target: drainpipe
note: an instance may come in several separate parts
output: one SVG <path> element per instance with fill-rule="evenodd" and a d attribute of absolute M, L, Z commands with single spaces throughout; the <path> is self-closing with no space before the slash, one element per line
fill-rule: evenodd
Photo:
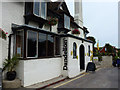
<path fill-rule="evenodd" d="M 9 37 L 9 41 L 8 52 L 8 59 L 11 59 L 11 36 L 14 34 L 11 34 L 7 37 Z"/>

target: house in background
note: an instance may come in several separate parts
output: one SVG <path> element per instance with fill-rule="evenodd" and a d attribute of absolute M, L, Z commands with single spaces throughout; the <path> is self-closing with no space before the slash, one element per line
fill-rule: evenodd
<path fill-rule="evenodd" d="M 2 2 L 2 29 L 6 32 L 8 32 L 8 38 L 5 40 L 0 39 L 0 42 L 2 42 L 2 46 L 0 46 L 0 50 L 2 50 L 0 58 L 0 62 L 3 63 L 4 59 L 8 57 L 8 58 L 12 58 L 13 55 L 18 54 L 19 54 L 21 59 L 19 65 L 17 69 L 17 77 L 21 80 L 22 86 L 26 87 L 27 86 L 37 83 L 42 82 L 61 76 L 72 78 L 86 71 L 86 69 L 88 62 L 91 62 L 91 56 L 93 56 L 93 53 L 91 53 L 93 50 L 93 42 L 86 39 L 86 35 L 89 33 L 86 27 L 83 26 L 82 7 L 82 0 L 79 0 L 79 2 L 74 2 L 75 4 L 75 17 L 71 16 L 66 4 L 64 1 L 58 2 L 50 2 L 52 1 L 46 2 L 47 1 L 41 2 L 36 2 L 39 0 L 33 0 L 33 2 Z M 80 34 L 77 36 L 73 34 L 72 33 L 72 29 L 73 30 L 76 29 L 80 31 Z M 2 66 L 1 64 L 1 68 L 3 68 Z"/>
<path fill-rule="evenodd" d="M 114 53 L 110 53 L 114 56 L 117 56 L 118 50 L 115 46 L 112 46 L 113 52 Z M 105 45 L 104 47 L 103 47 L 98 51 L 102 54 L 103 52 L 104 54 L 107 53 L 107 49 Z"/>

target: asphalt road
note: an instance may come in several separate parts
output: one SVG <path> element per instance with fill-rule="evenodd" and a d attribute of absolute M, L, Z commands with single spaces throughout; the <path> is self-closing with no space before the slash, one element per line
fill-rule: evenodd
<path fill-rule="evenodd" d="M 97 71 L 93 73 L 94 72 L 90 72 L 85 75 L 76 77 L 77 78 L 72 79 L 68 79 L 55 85 L 53 85 L 47 88 L 60 88 L 58 89 L 62 88 L 118 88 L 119 84 L 118 86 L 118 81 L 119 83 L 120 81 L 118 77 L 120 74 L 117 73 L 120 72 L 120 69 L 112 67 L 108 68 L 104 68 Z M 116 89 L 112 89 L 114 90 Z"/>

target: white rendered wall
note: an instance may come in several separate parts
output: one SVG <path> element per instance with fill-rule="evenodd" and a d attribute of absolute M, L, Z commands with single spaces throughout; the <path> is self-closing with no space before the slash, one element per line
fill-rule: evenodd
<path fill-rule="evenodd" d="M 46 58 L 48 59 L 44 59 L 28 60 L 24 60 L 22 61 L 21 59 L 21 63 L 19 65 L 18 70 L 17 68 L 18 72 L 18 77 L 22 80 L 22 84 L 24 87 L 27 86 L 37 83 L 45 81 L 52 79 L 56 77 L 58 77 L 62 74 L 61 71 L 62 66 L 61 68 L 62 61 L 61 63 L 61 58 Z"/>
<path fill-rule="evenodd" d="M 23 25 L 24 23 L 24 11 L 25 7 L 24 9 L 24 3 L 22 2 L 2 2 L 2 28 L 5 32 L 9 32 L 8 33 L 7 37 L 9 34 L 12 34 L 12 26 L 11 28 L 12 24 L 12 23 L 20 25 Z M 6 42 L 2 41 L 4 42 L 2 47 L 3 49 L 2 54 L 3 60 L 8 57 L 8 40 L 9 42 L 8 36 Z M 13 52 L 13 46 L 11 46 L 11 51 L 12 52 Z M 11 45 L 13 45 L 13 41 L 12 39 Z M 11 55 L 14 55 L 12 53 L 11 53 Z"/>
<path fill-rule="evenodd" d="M 68 77 L 71 78 L 76 76 L 83 72 L 85 72 L 88 62 L 92 62 L 90 60 L 90 56 L 87 56 L 86 54 L 85 59 L 85 70 L 81 72 L 80 69 L 80 61 L 79 58 L 80 60 L 79 51 L 80 45 L 82 45 L 83 44 L 85 48 L 85 53 L 88 53 L 88 45 L 90 45 L 91 52 L 93 50 L 92 47 L 92 43 L 89 43 L 84 41 L 84 43 L 81 43 L 83 42 L 77 39 L 71 38 L 69 36 L 68 41 L 68 49 L 69 47 L 68 52 L 68 70 L 69 68 L 68 73 Z M 71 51 L 73 51 L 73 45 L 74 41 L 77 45 L 77 51 L 78 59 L 76 58 L 77 59 L 73 59 L 73 55 L 71 55 Z"/>
<path fill-rule="evenodd" d="M 0 68 L 2 68 L 2 38 L 0 36 Z"/>
<path fill-rule="evenodd" d="M 2 38 L 0 36 L 0 68 L 2 68 Z M 0 13 L 0 28 L 2 28 L 2 13 Z M 0 12 L 2 12 L 2 4 L 1 0 L 0 1 Z"/>

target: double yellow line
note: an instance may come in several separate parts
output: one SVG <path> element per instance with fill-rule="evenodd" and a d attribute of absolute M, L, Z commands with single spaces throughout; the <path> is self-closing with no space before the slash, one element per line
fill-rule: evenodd
<path fill-rule="evenodd" d="M 61 86 L 65 85 L 69 83 L 82 77 L 90 73 L 86 73 L 82 75 L 71 80 L 61 84 L 54 87 L 52 88 L 57 88 Z"/>

